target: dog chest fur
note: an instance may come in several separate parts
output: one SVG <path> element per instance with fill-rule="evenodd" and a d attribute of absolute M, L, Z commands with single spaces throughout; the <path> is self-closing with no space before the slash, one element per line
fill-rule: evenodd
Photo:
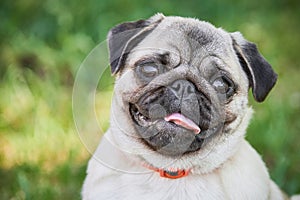
<path fill-rule="evenodd" d="M 247 142 L 243 141 L 235 155 L 211 173 L 205 174 L 195 174 L 192 172 L 189 176 L 178 179 L 168 179 L 160 177 L 158 173 L 132 174 L 122 173 L 106 167 L 101 164 L 94 159 L 90 160 L 88 171 L 91 180 L 85 186 L 86 190 L 84 192 L 89 195 L 82 195 L 87 199 L 179 199 L 205 199 L 209 200 L 222 199 L 269 199 L 268 195 L 275 192 L 280 195 L 275 198 L 283 199 L 279 190 L 275 185 L 270 186 L 269 178 L 266 167 L 259 156 Z M 118 158 L 123 160 L 124 158 Z"/>

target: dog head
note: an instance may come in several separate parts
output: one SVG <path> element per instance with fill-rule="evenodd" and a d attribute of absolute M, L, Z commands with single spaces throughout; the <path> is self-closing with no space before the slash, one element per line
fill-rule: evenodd
<path fill-rule="evenodd" d="M 255 44 L 246 41 L 240 33 L 229 33 L 208 23 L 189 18 L 173 17 L 168 17 L 158 14 L 149 19 L 121 24 L 111 29 L 108 36 L 111 70 L 116 77 L 111 117 L 111 127 L 117 145 L 126 152 L 130 152 L 158 167 L 163 167 L 170 164 L 177 168 L 184 168 L 206 163 L 206 169 L 212 168 L 228 158 L 235 150 L 243 137 L 251 115 L 251 110 L 248 106 L 248 92 L 250 87 L 256 101 L 262 102 L 266 97 L 276 82 L 277 76 L 269 64 L 258 51 Z"/>

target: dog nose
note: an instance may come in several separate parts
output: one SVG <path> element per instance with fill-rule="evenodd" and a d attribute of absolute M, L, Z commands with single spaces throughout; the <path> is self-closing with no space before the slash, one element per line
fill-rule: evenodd
<path fill-rule="evenodd" d="M 186 97 L 185 98 L 195 93 L 195 88 L 194 84 L 187 80 L 175 80 L 170 86 L 170 88 L 177 97 L 177 98 L 181 99 L 182 97 Z"/>

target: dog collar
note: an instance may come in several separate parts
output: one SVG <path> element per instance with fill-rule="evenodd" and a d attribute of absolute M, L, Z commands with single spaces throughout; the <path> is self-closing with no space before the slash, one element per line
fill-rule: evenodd
<path fill-rule="evenodd" d="M 150 165 L 145 165 L 145 167 L 147 167 L 149 169 L 159 173 L 161 177 L 166 178 L 175 179 L 184 177 L 188 175 L 189 175 L 190 171 L 191 170 L 166 170 L 154 167 Z"/>

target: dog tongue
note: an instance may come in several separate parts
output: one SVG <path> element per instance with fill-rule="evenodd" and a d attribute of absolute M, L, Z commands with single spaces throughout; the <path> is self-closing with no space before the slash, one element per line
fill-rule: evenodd
<path fill-rule="evenodd" d="M 193 121 L 179 113 L 174 113 L 170 115 L 169 115 L 164 118 L 164 120 L 169 122 L 170 121 L 187 129 L 191 130 L 196 134 L 200 133 L 201 129 L 200 131 L 199 125 L 198 127 Z"/>

